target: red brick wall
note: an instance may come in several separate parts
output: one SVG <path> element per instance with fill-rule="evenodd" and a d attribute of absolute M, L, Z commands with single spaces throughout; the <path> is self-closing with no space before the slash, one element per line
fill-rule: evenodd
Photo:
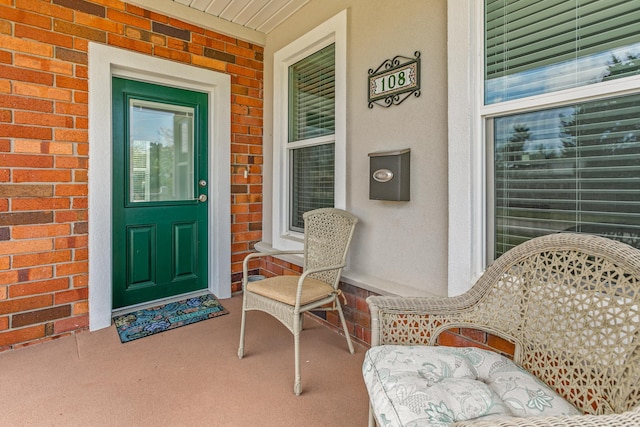
<path fill-rule="evenodd" d="M 65 335 L 88 327 L 88 270 L 87 227 L 91 212 L 87 212 L 88 120 L 88 42 L 93 41 L 230 74 L 232 85 L 231 114 L 231 151 L 232 273 L 241 272 L 241 259 L 261 238 L 262 186 L 263 48 L 116 0 L 0 0 L 0 351 Z M 232 291 L 240 290 L 239 280 L 235 280 Z M 244 179 L 245 168 L 250 176 Z"/>
<path fill-rule="evenodd" d="M 515 351 L 515 344 L 502 338 L 486 332 L 479 330 L 467 328 L 453 328 L 446 331 L 442 332 L 438 338 L 438 345 L 457 347 L 476 347 L 494 351 L 513 359 Z"/>

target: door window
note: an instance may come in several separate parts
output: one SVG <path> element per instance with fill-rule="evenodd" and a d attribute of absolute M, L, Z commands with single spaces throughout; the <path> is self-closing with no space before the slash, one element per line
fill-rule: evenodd
<path fill-rule="evenodd" d="M 194 111 L 192 107 L 173 105 L 137 99 L 129 99 L 130 120 L 129 189 L 128 199 L 130 203 L 182 200 L 194 199 L 194 135 L 193 128 Z"/>

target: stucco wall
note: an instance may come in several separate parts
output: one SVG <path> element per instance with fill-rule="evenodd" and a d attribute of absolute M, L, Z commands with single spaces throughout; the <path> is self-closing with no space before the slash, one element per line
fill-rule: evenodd
<path fill-rule="evenodd" d="M 419 2 L 368 0 L 316 0 L 308 4 L 267 36 L 265 51 L 264 144 L 265 153 L 263 242 L 271 243 L 272 182 L 271 155 L 273 144 L 273 56 L 275 52 L 344 9 L 348 9 L 347 208 L 361 219 L 351 249 L 349 269 L 344 274 L 345 281 L 380 293 L 396 293 L 404 295 L 447 294 L 447 30 L 446 0 L 423 0 Z M 367 97 L 368 70 L 397 55 L 412 57 L 415 51 L 421 51 L 421 96 L 408 99 L 396 106 L 368 108 Z M 369 152 L 411 148 L 411 202 L 388 202 L 369 200 Z"/>

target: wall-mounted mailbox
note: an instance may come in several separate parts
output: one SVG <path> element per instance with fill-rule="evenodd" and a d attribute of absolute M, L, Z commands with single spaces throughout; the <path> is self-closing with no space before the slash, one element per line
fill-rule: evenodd
<path fill-rule="evenodd" d="M 410 201 L 410 149 L 403 149 L 403 150 L 369 153 L 370 161 L 370 190 L 369 199 L 374 200 L 405 201 Z"/>

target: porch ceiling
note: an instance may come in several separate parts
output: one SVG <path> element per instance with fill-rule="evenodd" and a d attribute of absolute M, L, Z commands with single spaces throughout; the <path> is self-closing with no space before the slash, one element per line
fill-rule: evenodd
<path fill-rule="evenodd" d="M 242 26 L 262 33 L 267 34 L 276 27 L 284 20 L 311 0 L 172 0 L 175 2 L 189 7 L 213 16 Z"/>

